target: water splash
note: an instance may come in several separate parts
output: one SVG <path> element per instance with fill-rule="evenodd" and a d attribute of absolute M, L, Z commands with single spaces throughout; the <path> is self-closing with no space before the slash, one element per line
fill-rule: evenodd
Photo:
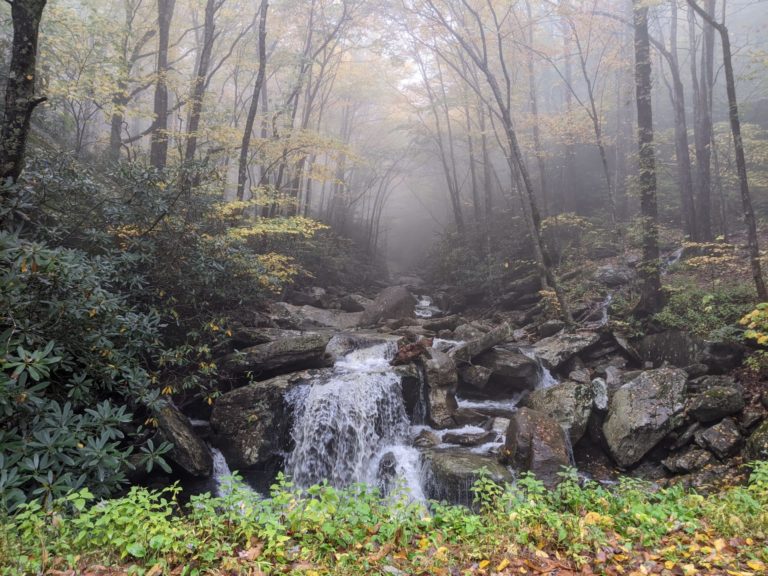
<path fill-rule="evenodd" d="M 426 498 L 422 488 L 426 471 L 421 452 L 414 447 L 401 444 L 383 446 L 373 460 L 370 468 L 369 483 L 377 485 L 385 494 L 402 493 L 411 501 L 425 501 Z"/>
<path fill-rule="evenodd" d="M 434 306 L 431 297 L 424 295 L 418 297 L 415 307 L 415 315 L 419 318 L 431 318 L 438 315 L 443 311 L 436 306 Z"/>
<path fill-rule="evenodd" d="M 523 355 L 535 361 L 538 366 L 538 380 L 535 388 L 537 389 L 548 388 L 558 383 L 558 380 L 552 375 L 550 370 L 542 363 L 541 359 L 537 356 L 532 348 L 524 347 L 520 347 L 519 350 Z"/>
<path fill-rule="evenodd" d="M 286 470 L 297 484 L 305 487 L 326 480 L 334 486 L 346 486 L 352 483 L 369 481 L 378 472 L 372 472 L 377 455 L 384 446 L 400 446 L 408 431 L 408 421 L 404 406 L 399 378 L 388 365 L 396 350 L 395 343 L 389 342 L 354 351 L 338 360 L 331 375 L 312 382 L 307 391 L 291 399 L 297 403 L 292 434 L 294 448 L 287 458 Z"/>

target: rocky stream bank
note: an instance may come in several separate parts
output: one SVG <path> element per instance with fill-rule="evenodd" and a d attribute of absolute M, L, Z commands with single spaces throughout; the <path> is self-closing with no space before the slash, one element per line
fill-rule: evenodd
<path fill-rule="evenodd" d="M 470 487 L 483 470 L 497 481 L 510 481 L 523 471 L 531 471 L 549 486 L 557 484 L 562 466 L 576 467 L 582 475 L 610 483 L 623 473 L 663 482 L 681 482 L 703 489 L 738 473 L 741 462 L 768 457 L 767 397 L 742 384 L 735 375 L 744 352 L 738 344 L 703 341 L 680 332 L 665 332 L 631 340 L 609 328 L 606 306 L 582 329 L 568 330 L 557 321 L 533 322 L 525 311 L 496 312 L 491 319 L 466 317 L 442 310 L 412 284 L 387 287 L 372 300 L 359 295 L 330 295 L 320 288 L 303 292 L 236 327 L 217 361 L 222 394 L 210 409 L 166 407 L 159 421 L 160 434 L 175 445 L 170 457 L 176 472 L 194 489 L 214 488 L 221 475 L 237 469 L 256 490 L 264 491 L 280 470 L 304 487 L 323 480 L 339 486 L 368 481 L 386 491 L 400 485 L 416 499 L 430 498 L 470 504 Z"/>

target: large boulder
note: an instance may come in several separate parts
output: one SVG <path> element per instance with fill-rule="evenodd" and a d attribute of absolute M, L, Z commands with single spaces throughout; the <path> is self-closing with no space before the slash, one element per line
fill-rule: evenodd
<path fill-rule="evenodd" d="M 167 456 L 174 463 L 187 473 L 193 476 L 202 477 L 209 477 L 212 472 L 212 455 L 206 443 L 197 436 L 188 418 L 174 406 L 170 404 L 164 407 L 157 416 L 160 439 L 170 442 L 173 446 Z"/>
<path fill-rule="evenodd" d="M 284 316 L 283 323 L 288 323 L 294 326 L 304 329 L 327 328 L 331 328 L 339 330 L 346 330 L 354 328 L 360 325 L 363 312 L 345 312 L 341 310 L 331 309 L 323 309 L 307 305 L 301 306 L 296 306 L 283 302 L 275 304 L 274 308 L 280 311 Z"/>
<path fill-rule="evenodd" d="M 673 454 L 661 462 L 670 472 L 677 474 L 688 473 L 697 471 L 714 462 L 712 454 L 707 450 L 695 447 L 689 447 L 679 453 Z"/>
<path fill-rule="evenodd" d="M 745 454 L 749 459 L 760 460 L 768 460 L 768 420 L 766 420 L 751 434 L 747 442 Z"/>
<path fill-rule="evenodd" d="M 737 425 L 732 419 L 726 418 L 717 424 L 696 434 L 696 441 L 711 452 L 721 460 L 727 458 L 736 454 L 740 448 L 743 441 Z"/>
<path fill-rule="evenodd" d="M 472 486 L 483 474 L 487 474 L 495 483 L 510 483 L 514 480 L 512 473 L 492 456 L 473 453 L 466 450 L 456 449 L 447 450 L 433 450 L 425 453 L 426 474 L 425 491 L 427 497 L 436 500 L 444 500 L 454 504 L 471 505 L 473 501 Z"/>
<path fill-rule="evenodd" d="M 512 416 L 506 435 L 506 440 L 499 456 L 502 463 L 510 465 L 519 470 L 533 472 L 539 480 L 549 487 L 556 486 L 560 480 L 558 473 L 565 467 L 571 465 L 571 460 L 568 439 L 559 423 L 544 413 L 523 407 Z"/>
<path fill-rule="evenodd" d="M 214 405 L 210 423 L 215 436 L 215 443 L 221 450 L 232 469 L 241 469 L 267 464 L 288 448 L 290 432 L 292 408 L 286 394 L 306 381 L 302 375 L 290 374 L 278 376 L 269 380 L 253 383 L 225 394 L 218 398 Z"/>
<path fill-rule="evenodd" d="M 680 368 L 701 364 L 705 364 L 711 374 L 723 374 L 739 366 L 743 358 L 744 352 L 744 347 L 738 343 L 706 341 L 682 331 L 671 330 L 664 332 L 646 335 L 638 341 L 633 343 L 634 347 L 643 361 L 651 362 L 655 366 L 660 366 L 666 362 Z"/>
<path fill-rule="evenodd" d="M 309 368 L 315 368 L 323 366 L 325 362 L 325 349 L 332 335 L 326 333 L 304 333 L 261 344 L 244 349 L 228 356 L 224 360 L 223 366 L 226 372 L 235 375 L 250 373 L 257 377 L 261 375 L 271 375 L 296 371 Z"/>
<path fill-rule="evenodd" d="M 595 397 L 595 392 L 591 382 L 587 384 L 567 381 L 548 387 L 535 390 L 523 400 L 523 405 L 539 412 L 547 414 L 559 423 L 567 433 L 572 444 L 576 444 L 586 432 Z"/>
<path fill-rule="evenodd" d="M 538 341 L 534 346 L 534 353 L 547 368 L 555 370 L 559 368 L 573 357 L 598 343 L 600 339 L 600 335 L 595 332 L 585 331 L 581 332 L 558 334 Z"/>
<path fill-rule="evenodd" d="M 339 299 L 339 305 L 342 310 L 346 312 L 364 312 L 366 308 L 373 304 L 373 300 L 357 294 L 348 294 Z"/>
<path fill-rule="evenodd" d="M 429 358 L 424 360 L 424 373 L 427 389 L 426 394 L 428 407 L 427 411 L 429 423 L 436 428 L 446 428 L 454 425 L 454 415 L 458 407 L 455 396 L 458 380 L 456 367 L 452 358 L 447 354 L 434 349 L 429 349 Z"/>
<path fill-rule="evenodd" d="M 741 412 L 745 408 L 745 403 L 742 391 L 738 387 L 712 386 L 689 400 L 688 411 L 695 419 L 701 422 L 712 422 L 720 420 L 725 417 Z"/>
<path fill-rule="evenodd" d="M 629 467 L 640 461 L 650 450 L 679 424 L 678 416 L 683 412 L 687 375 L 683 370 L 663 368 L 641 373 L 638 377 L 621 387 L 611 398 L 608 414 L 603 426 L 603 432 L 611 454 L 616 462 L 623 467 Z"/>
<path fill-rule="evenodd" d="M 403 286 L 390 286 L 379 293 L 371 305 L 369 305 L 363 313 L 360 321 L 361 325 L 371 325 L 390 318 L 414 317 L 416 301 L 412 294 Z"/>
<path fill-rule="evenodd" d="M 627 266 L 609 264 L 598 268 L 594 275 L 596 281 L 609 287 L 615 287 L 630 283 L 635 278 L 635 274 L 634 270 Z"/>
<path fill-rule="evenodd" d="M 500 348 L 494 348 L 475 357 L 472 365 L 461 365 L 461 392 L 471 396 L 480 396 L 490 398 L 511 397 L 523 391 L 531 390 L 537 385 L 539 377 L 539 366 L 535 361 L 521 353 Z"/>

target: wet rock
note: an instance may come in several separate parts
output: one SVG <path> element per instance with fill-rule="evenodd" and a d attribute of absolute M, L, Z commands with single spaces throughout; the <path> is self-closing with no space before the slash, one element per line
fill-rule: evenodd
<path fill-rule="evenodd" d="M 402 339 L 396 335 L 387 335 L 376 332 L 371 332 L 357 331 L 355 332 L 338 332 L 333 335 L 327 345 L 325 351 L 334 361 L 356 350 L 380 344 L 391 342 L 397 347 L 402 343 Z"/>
<path fill-rule="evenodd" d="M 455 397 L 458 381 L 457 371 L 454 361 L 449 355 L 434 349 L 429 349 L 430 358 L 424 360 L 424 371 L 426 379 L 429 423 L 436 428 L 444 428 L 452 426 L 454 422 L 453 416 L 458 407 Z"/>
<path fill-rule="evenodd" d="M 339 307 L 346 312 L 362 312 L 374 302 L 370 299 L 357 294 L 349 294 L 339 299 Z"/>
<path fill-rule="evenodd" d="M 506 342 L 512 337 L 513 329 L 508 323 L 503 323 L 478 338 L 466 341 L 452 350 L 451 355 L 458 361 L 469 362 L 477 356 L 485 352 L 490 350 L 499 344 Z"/>
<path fill-rule="evenodd" d="M 266 343 L 303 335 L 301 331 L 267 327 L 255 327 L 239 325 L 236 324 L 230 328 L 232 334 L 230 341 L 232 347 L 230 351 L 237 349 L 241 349 Z"/>
<path fill-rule="evenodd" d="M 479 377 L 466 380 L 462 379 L 462 390 L 471 395 L 478 395 L 491 398 L 510 397 L 522 391 L 531 390 L 537 385 L 539 377 L 539 367 L 535 361 L 520 353 L 499 348 L 495 348 L 475 357 L 474 362 L 478 368 L 469 374 Z M 488 378 L 484 379 L 484 374 L 488 374 Z"/>
<path fill-rule="evenodd" d="M 565 328 L 565 324 L 563 321 L 555 319 L 551 319 L 539 325 L 537 331 L 540 338 L 544 338 L 552 336 L 556 334 Z"/>
<path fill-rule="evenodd" d="M 615 392 L 610 402 L 608 415 L 603 426 L 603 432 L 611 454 L 615 461 L 622 467 L 628 467 L 637 463 L 662 439 L 678 425 L 678 415 L 682 413 L 687 376 L 683 370 L 662 368 L 645 372 Z"/>
<path fill-rule="evenodd" d="M 732 419 L 728 418 L 713 426 L 696 434 L 696 442 L 709 450 L 722 460 L 736 454 L 740 448 L 743 440 L 741 436 L 737 425 Z"/>
<path fill-rule="evenodd" d="M 436 332 L 439 332 L 444 330 L 448 330 L 452 331 L 456 329 L 461 321 L 461 318 L 457 315 L 452 315 L 439 318 L 434 318 L 423 321 L 422 325 L 424 329 Z"/>
<path fill-rule="evenodd" d="M 491 369 L 484 366 L 476 365 L 463 365 L 459 370 L 459 376 L 460 386 L 480 390 L 484 390 L 487 386 L 489 380 L 493 372 Z"/>
<path fill-rule="evenodd" d="M 430 448 L 438 445 L 441 441 L 439 436 L 430 430 L 422 430 L 415 438 L 413 441 L 414 446 L 421 448 Z"/>
<path fill-rule="evenodd" d="M 297 336 L 293 336 L 251 347 L 227 356 L 223 362 L 224 369 L 229 373 L 235 375 L 242 375 L 248 372 L 256 376 L 292 372 L 304 369 L 321 367 L 326 364 L 325 349 L 331 337 L 329 333 L 306 333 Z"/>
<path fill-rule="evenodd" d="M 746 410 L 743 414 L 741 420 L 741 426 L 743 431 L 749 430 L 761 422 L 765 417 L 764 411 L 760 410 Z"/>
<path fill-rule="evenodd" d="M 174 406 L 169 404 L 164 407 L 157 416 L 160 439 L 170 442 L 174 446 L 166 457 L 190 475 L 198 477 L 209 477 L 212 472 L 212 456 L 210 450 L 203 440 L 199 438 L 188 418 Z"/>
<path fill-rule="evenodd" d="M 320 308 L 326 308 L 330 307 L 332 299 L 325 289 L 320 287 L 312 287 L 301 291 L 290 291 L 287 296 L 287 301 L 293 305 L 302 306 L 307 305 Z"/>
<path fill-rule="evenodd" d="M 750 459 L 759 460 L 768 460 L 768 420 L 765 420 L 750 436 L 746 445 L 745 455 Z"/>
<path fill-rule="evenodd" d="M 677 474 L 689 473 L 700 470 L 705 466 L 715 461 L 712 454 L 706 450 L 694 447 L 690 447 L 682 452 L 671 455 L 661 462 L 670 472 Z"/>
<path fill-rule="evenodd" d="M 482 329 L 480 326 L 474 323 L 467 323 L 457 326 L 454 330 L 454 335 L 456 339 L 466 341 L 477 339 L 482 337 L 487 331 Z"/>
<path fill-rule="evenodd" d="M 706 375 L 693 378 L 689 374 L 690 381 L 689 379 L 688 389 L 690 394 L 702 393 L 714 387 L 742 389 L 742 387 L 736 383 L 733 377 L 724 375 Z"/>
<path fill-rule="evenodd" d="M 458 408 L 453 415 L 453 420 L 456 426 L 467 426 L 471 425 L 476 426 L 484 426 L 489 419 L 489 416 L 480 412 L 479 411 L 467 408 Z"/>
<path fill-rule="evenodd" d="M 577 332 L 556 335 L 540 340 L 534 346 L 534 351 L 536 355 L 548 368 L 556 370 L 577 354 L 583 352 L 600 341 L 600 334 L 593 332 Z"/>
<path fill-rule="evenodd" d="M 354 328 L 360 325 L 363 312 L 346 312 L 339 310 L 328 310 L 306 305 L 304 306 L 296 306 L 283 302 L 275 303 L 275 307 L 281 309 L 293 326 L 299 327 L 305 329 L 309 329 L 321 327 L 333 328 L 339 330 L 346 330 Z"/>
<path fill-rule="evenodd" d="M 695 439 L 695 435 L 703 428 L 699 422 L 693 422 L 680 432 L 671 447 L 673 450 L 677 450 L 691 443 Z"/>
<path fill-rule="evenodd" d="M 473 433 L 461 433 L 447 432 L 443 435 L 442 440 L 445 443 L 458 445 L 468 447 L 478 446 L 484 444 L 495 441 L 497 438 L 497 434 L 492 431 L 485 431 L 487 432 Z"/>
<path fill-rule="evenodd" d="M 558 474 L 563 468 L 570 465 L 570 455 L 566 435 L 559 423 L 546 414 L 527 408 L 521 408 L 512 417 L 507 431 L 505 443 L 500 453 L 500 461 L 510 465 L 519 470 L 530 471 L 548 487 L 556 486 L 560 480 Z"/>
<path fill-rule="evenodd" d="M 275 458 L 280 451 L 287 449 L 290 431 L 291 409 L 286 399 L 286 393 L 306 380 L 300 375 L 291 374 L 278 376 L 269 380 L 253 383 L 223 395 L 215 402 L 211 418 L 211 426 L 216 438 L 216 444 L 221 450 L 233 470 L 246 468 L 266 463 Z"/>
<path fill-rule="evenodd" d="M 609 287 L 617 287 L 631 282 L 635 277 L 635 271 L 627 266 L 609 264 L 609 265 L 600 266 L 595 273 L 594 277 L 597 282 Z"/>
<path fill-rule="evenodd" d="M 686 367 L 697 364 L 703 364 L 707 366 L 710 374 L 724 374 L 740 365 L 744 354 L 744 347 L 738 343 L 706 341 L 684 332 L 671 330 L 661 333 L 647 335 L 635 343 L 642 360 L 652 362 L 654 366 L 659 366 L 666 362 L 677 367 Z"/>
<path fill-rule="evenodd" d="M 572 381 L 577 382 L 584 384 L 591 382 L 592 378 L 590 372 L 587 368 L 580 368 L 575 370 L 574 370 L 568 375 L 568 379 Z"/>
<path fill-rule="evenodd" d="M 536 411 L 546 414 L 559 423 L 569 436 L 572 445 L 577 443 L 585 434 L 592 409 L 595 396 L 591 383 L 587 384 L 566 381 L 549 387 L 535 390 L 523 400 L 522 404 Z"/>
<path fill-rule="evenodd" d="M 482 473 L 486 473 L 492 480 L 498 483 L 508 483 L 513 481 L 513 474 L 492 456 L 477 454 L 458 449 L 435 450 L 425 453 L 425 462 L 428 470 L 425 485 L 426 496 L 431 499 L 447 501 L 454 504 L 471 505 L 473 501 L 472 486 L 480 477 Z"/>
<path fill-rule="evenodd" d="M 379 293 L 373 302 L 362 314 L 360 325 L 371 325 L 386 319 L 393 318 L 414 317 L 416 301 L 412 294 L 403 286 L 389 286 Z"/>
<path fill-rule="evenodd" d="M 740 389 L 734 387 L 714 386 L 698 394 L 689 400 L 688 409 L 689 414 L 701 422 L 711 422 L 720 420 L 725 417 L 741 412 L 744 408 L 745 404 L 743 395 Z"/>

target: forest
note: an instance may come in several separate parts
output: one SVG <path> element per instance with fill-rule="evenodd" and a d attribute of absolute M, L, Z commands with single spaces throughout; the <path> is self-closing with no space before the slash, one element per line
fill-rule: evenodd
<path fill-rule="evenodd" d="M 323 575 L 768 575 L 768 35 L 765 0 L 6 0 L 0 4 L 0 515 L 0 574 L 68 576 Z"/>

